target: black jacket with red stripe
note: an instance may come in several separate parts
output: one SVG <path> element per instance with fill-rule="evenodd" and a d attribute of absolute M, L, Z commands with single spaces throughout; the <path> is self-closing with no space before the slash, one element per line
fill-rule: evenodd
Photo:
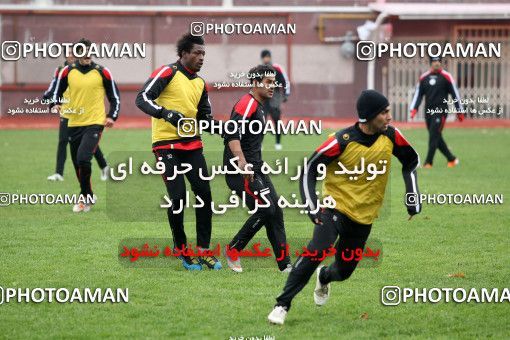
<path fill-rule="evenodd" d="M 290 88 L 290 82 L 286 73 L 282 66 L 278 64 L 274 63 L 272 65 L 276 72 L 275 79 L 277 83 L 281 85 L 282 86 L 275 89 L 275 90 L 280 92 L 283 96 L 288 97 L 290 94 L 291 89 Z"/>
<path fill-rule="evenodd" d="M 426 112 L 431 112 L 438 109 L 444 112 L 448 108 L 447 99 L 450 94 L 454 100 L 454 104 L 458 114 L 462 114 L 461 112 L 463 109 L 460 96 L 457 87 L 451 74 L 442 69 L 438 70 L 439 71 L 430 70 L 422 74 L 416 87 L 412 102 L 411 101 L 410 111 L 416 109 L 420 106 L 423 96 L 425 96 L 425 110 L 426 116 L 430 116 L 432 114 Z"/>
<path fill-rule="evenodd" d="M 58 78 L 58 76 L 63 67 L 67 66 L 68 65 L 66 61 L 64 64 L 64 66 L 58 66 L 55 70 L 52 80 L 50 83 L 48 88 L 44 93 L 42 98 L 46 100 L 48 100 L 52 99 L 53 91 L 54 93 L 55 88 Z"/>
<path fill-rule="evenodd" d="M 232 140 L 239 140 L 241 145 L 242 150 L 247 162 L 253 164 L 253 170 L 257 172 L 261 169 L 263 162 L 261 149 L 264 136 L 263 132 L 265 124 L 263 105 L 256 100 L 251 94 L 246 94 L 235 104 L 229 120 L 237 123 L 229 125 L 228 120 L 224 125 L 224 134 L 223 136 L 225 145 L 224 152 L 224 164 L 230 170 L 234 170 L 229 160 L 234 157 L 229 147 L 228 143 Z M 237 127 L 237 131 L 232 131 L 233 126 Z M 258 132 L 259 129 L 261 132 L 255 134 L 251 132 Z M 254 123 L 254 121 L 259 121 Z"/>

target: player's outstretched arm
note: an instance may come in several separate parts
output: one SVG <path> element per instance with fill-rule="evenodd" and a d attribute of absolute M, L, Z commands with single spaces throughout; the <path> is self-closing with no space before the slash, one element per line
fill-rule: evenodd
<path fill-rule="evenodd" d="M 109 114 L 108 112 L 106 126 L 109 127 L 113 126 L 113 122 L 117 120 L 120 109 L 120 94 L 116 82 L 114 81 L 110 71 L 106 68 L 101 69 L 101 74 L 103 78 L 103 85 L 105 89 L 106 95 L 109 101 L 110 105 Z"/>
<path fill-rule="evenodd" d="M 463 111 L 464 111 L 461 98 L 457 87 L 452 75 L 447 72 L 443 70 L 442 73 L 445 78 L 446 78 L 448 86 L 448 92 L 454 100 L 454 105 L 456 109 L 457 113 L 457 119 L 461 122 L 464 120 L 465 116 Z"/>
<path fill-rule="evenodd" d="M 415 89 L 415 93 L 409 108 L 410 112 L 411 120 L 412 118 L 413 120 L 416 115 L 424 94 L 423 85 L 423 78 L 420 78 L 420 80 L 417 84 Z"/>
<path fill-rule="evenodd" d="M 419 156 L 414 149 L 398 129 L 394 128 L 393 144 L 394 143 L 393 153 L 399 160 L 402 164 L 402 172 L 406 190 L 406 197 L 405 203 L 409 214 L 411 216 L 415 215 L 421 212 L 421 204 L 418 198 L 419 196 L 419 190 L 416 170 L 419 165 Z M 416 196 L 414 201 L 416 204 L 409 204 L 410 202 L 407 197 L 411 195 Z"/>
<path fill-rule="evenodd" d="M 213 133 L 212 129 L 213 125 L 219 126 L 222 122 L 214 119 L 212 114 L 212 110 L 206 86 L 204 83 L 204 88 L 198 106 L 197 117 L 197 121 L 207 121 L 207 123 L 204 130 Z"/>
<path fill-rule="evenodd" d="M 163 107 L 157 104 L 155 101 L 171 80 L 174 74 L 173 69 L 167 65 L 161 67 L 153 72 L 142 88 L 139 92 L 136 98 L 135 103 L 138 108 L 145 113 L 155 118 L 163 118 L 163 116 L 167 110 Z"/>
<path fill-rule="evenodd" d="M 335 135 L 331 136 L 320 146 L 316 150 L 310 157 L 306 165 L 306 169 L 300 180 L 300 192 L 302 199 L 302 201 L 307 203 L 307 209 L 310 213 L 308 214 L 312 222 L 316 224 L 322 224 L 319 213 L 311 213 L 317 209 L 317 201 L 316 186 L 318 171 L 318 166 L 321 164 L 327 165 L 339 157 L 341 153 L 340 146 Z"/>
<path fill-rule="evenodd" d="M 47 100 L 51 99 L 55 89 L 60 71 L 60 67 L 57 67 L 54 73 L 54 75 L 51 82 L 50 83 L 48 88 L 44 93 L 42 98 L 46 100 Z"/>
<path fill-rule="evenodd" d="M 60 108 L 61 100 L 63 97 L 63 93 L 67 90 L 68 84 L 68 74 L 70 69 L 70 65 L 66 66 L 60 71 L 56 85 L 52 95 L 53 103 L 56 106 L 51 110 L 56 109 L 56 113 L 60 113 Z"/>

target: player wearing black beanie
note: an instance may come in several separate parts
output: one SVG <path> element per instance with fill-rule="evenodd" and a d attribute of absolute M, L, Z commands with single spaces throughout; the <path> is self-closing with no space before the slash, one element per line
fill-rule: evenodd
<path fill-rule="evenodd" d="M 314 302 L 320 306 L 326 303 L 330 294 L 332 281 L 342 281 L 349 278 L 357 266 L 359 260 L 345 259 L 344 252 L 363 249 L 383 201 L 391 163 L 392 154 L 397 157 L 402 164 L 402 171 L 406 189 L 406 207 L 410 218 L 421 211 L 416 174 L 416 169 L 419 164 L 418 155 L 398 129 L 390 126 L 391 116 L 389 103 L 385 96 L 373 90 L 367 90 L 362 92 L 357 101 L 358 121 L 352 126 L 333 134 L 310 156 L 300 183 L 301 199 L 308 204 L 306 210 L 312 222 L 315 226 L 312 239 L 307 247 L 310 253 L 301 255 L 293 266 L 282 293 L 277 297 L 276 305 L 268 317 L 270 323 L 283 324 L 293 299 L 305 286 L 313 274 L 317 273 L 314 294 Z M 323 183 L 323 198 L 330 196 L 334 201 L 334 206 L 320 209 L 316 205 L 318 198 L 315 191 L 319 166 L 326 166 L 326 173 Z M 335 260 L 328 266 L 319 266 L 324 257 L 320 254 L 329 253 L 333 244 L 335 245 Z"/>

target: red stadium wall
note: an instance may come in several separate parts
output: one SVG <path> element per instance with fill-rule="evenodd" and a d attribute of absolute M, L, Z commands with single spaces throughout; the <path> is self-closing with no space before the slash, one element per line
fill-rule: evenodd
<path fill-rule="evenodd" d="M 206 20 L 203 15 L 151 16 L 71 15 L 3 15 L 2 20 L 2 40 L 15 40 L 23 42 L 74 42 L 84 36 L 97 43 L 146 43 L 146 58 L 137 60 L 98 60 L 97 62 L 110 68 L 121 89 L 122 115 L 142 115 L 134 104 L 136 92 L 154 69 L 176 60 L 175 43 L 179 36 L 188 31 L 190 23 L 195 21 L 249 23 L 295 23 L 297 33 L 291 36 L 249 35 L 206 35 L 207 53 L 202 75 L 210 85 L 215 81 L 228 80 L 229 72 L 245 72 L 259 62 L 260 51 L 265 47 L 273 51 L 273 60 L 283 66 L 291 76 L 292 94 L 284 108 L 284 113 L 290 116 L 347 117 L 352 115 L 355 98 L 366 82 L 366 63 L 343 59 L 338 44 L 331 45 L 321 43 L 317 34 L 318 14 L 281 15 L 207 16 Z M 63 59 L 37 60 L 2 62 L 1 109 L 4 116 L 9 107 L 16 107 L 22 104 L 24 99 L 37 97 L 46 89 L 56 66 L 62 63 Z M 236 101 L 247 89 L 215 89 L 210 87 L 212 107 L 217 114 L 228 114 Z M 336 21 L 329 28 L 342 35 L 349 30 L 354 31 L 364 20 L 350 20 Z"/>
<path fill-rule="evenodd" d="M 120 88 L 122 101 L 121 115 L 138 116 L 144 115 L 133 105 L 137 91 L 153 70 L 160 66 L 176 61 L 175 43 L 182 33 L 189 31 L 190 23 L 197 21 L 208 23 L 292 23 L 296 25 L 296 35 L 219 35 L 210 34 L 205 37 L 207 46 L 206 62 L 201 74 L 211 86 L 216 82 L 229 80 L 228 75 L 232 72 L 245 72 L 259 62 L 260 50 L 267 48 L 273 52 L 273 60 L 285 67 L 291 79 L 292 93 L 288 102 L 283 105 L 283 112 L 287 117 L 298 116 L 348 119 L 354 115 L 355 100 L 360 91 L 366 87 L 367 77 L 367 63 L 341 57 L 340 45 L 321 42 L 318 27 L 322 13 L 304 14 L 240 14 L 184 13 L 169 15 L 159 13 L 110 15 L 73 13 L 69 14 L 35 14 L 25 15 L 3 14 L 1 18 L 1 41 L 12 40 L 23 42 L 73 42 L 85 36 L 97 43 L 146 43 L 146 58 L 97 60 L 97 62 L 110 68 Z M 25 98 L 36 98 L 47 88 L 56 66 L 62 64 L 63 59 L 28 59 L 15 62 L 1 62 L 0 112 L 4 117 L 10 108 L 22 106 Z M 394 38 L 408 38 L 412 41 L 431 38 L 451 40 L 454 26 L 474 22 L 461 20 L 437 21 L 406 21 L 390 18 Z M 374 20 L 375 14 L 357 14 L 324 20 L 324 36 L 343 36 L 348 31 L 356 32 L 356 28 L 368 19 Z M 233 105 L 246 89 L 216 89 L 210 86 L 210 96 L 214 112 L 220 115 L 228 115 Z M 379 90 L 384 90 L 382 72 L 388 61 L 383 59 L 376 62 L 375 87 Z M 248 1 L 236 0 L 237 5 L 253 5 Z M 494 21 L 475 21 L 477 23 L 490 25 Z M 74 4 L 80 1 L 62 1 L 57 3 Z M 119 4 L 132 4 L 137 2 L 126 0 Z M 423 69 L 428 68 L 428 59 L 423 62 Z M 150 5 L 160 5 L 160 1 L 151 1 Z M 193 5 L 203 5 L 203 3 L 194 1 Z M 358 4 L 350 2 L 341 5 Z"/>

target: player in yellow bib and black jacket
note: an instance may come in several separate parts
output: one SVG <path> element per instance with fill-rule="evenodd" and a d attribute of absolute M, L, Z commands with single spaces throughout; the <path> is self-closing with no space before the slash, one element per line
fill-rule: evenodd
<path fill-rule="evenodd" d="M 141 110 L 152 117 L 152 149 L 157 158 L 161 157 L 166 167 L 166 171 L 163 177 L 168 193 L 173 204 L 167 211 L 168 218 L 173 237 L 174 247 L 180 249 L 188 244 L 184 228 L 184 212 L 173 212 L 179 206 L 179 202 L 184 202 L 186 195 L 186 187 L 184 177 L 181 173 L 172 180 L 167 180 L 168 176 L 172 178 L 175 167 L 181 171 L 184 163 L 190 164 L 192 168 L 186 174 L 195 195 L 200 197 L 204 203 L 202 207 L 195 210 L 196 218 L 197 248 L 208 249 L 210 245 L 212 226 L 212 197 L 209 181 L 201 179 L 198 173 L 208 176 L 207 166 L 203 153 L 203 146 L 200 134 L 195 130 L 197 121 L 202 120 L 212 121 L 211 108 L 205 82 L 202 78 L 197 75 L 203 65 L 205 54 L 204 38 L 193 36 L 187 33 L 177 43 L 177 53 L 180 59 L 175 63 L 163 66 L 154 71 L 137 95 L 136 104 Z M 198 258 L 187 256 L 181 256 L 183 266 L 189 270 L 201 270 L 203 265 L 216 270 L 221 269 L 221 263 L 213 256 L 206 256 Z M 179 129 L 179 121 L 183 118 L 194 123 L 192 130 Z"/>
<path fill-rule="evenodd" d="M 392 153 L 402 164 L 402 169 L 406 190 L 406 198 L 410 195 L 419 195 L 416 172 L 419 162 L 418 155 L 398 129 L 389 125 L 391 118 L 388 100 L 381 94 L 371 89 L 362 92 L 357 102 L 359 121 L 354 125 L 338 132 L 330 137 L 312 154 L 307 164 L 307 170 L 301 179 L 300 188 L 303 201 L 309 203 L 307 211 L 316 211 L 317 196 L 315 192 L 319 165 L 326 165 L 326 174 L 323 184 L 323 195 L 332 197 L 336 203 L 335 207 L 308 214 L 315 225 L 312 239 L 307 248 L 313 252 L 316 250 L 320 253 L 335 244 L 335 260 L 331 265 L 318 268 L 320 260 L 302 256 L 295 263 L 281 295 L 277 297 L 277 303 L 268 318 L 271 323 L 283 324 L 292 300 L 305 286 L 316 269 L 317 275 L 314 299 L 317 305 L 324 305 L 330 295 L 330 282 L 347 280 L 355 269 L 359 261 L 346 261 L 340 256 L 345 250 L 363 249 L 370 233 L 372 224 L 382 204 L 389 173 Z M 334 174 L 338 170 L 344 170 L 339 167 L 338 161 L 347 169 L 354 169 L 363 164 L 374 164 L 379 173 L 375 178 L 366 171 L 361 174 Z M 407 210 L 411 217 L 421 211 L 421 205 L 406 202 Z"/>
<path fill-rule="evenodd" d="M 60 114 L 59 134 L 57 150 L 56 165 L 55 173 L 46 178 L 51 181 L 63 181 L 64 179 L 63 175 L 65 162 L 67 157 L 67 146 L 69 142 L 67 127 L 68 123 L 68 114 Z M 59 75 L 63 68 L 76 62 L 75 57 L 71 54 L 66 56 L 66 60 L 63 66 L 58 66 L 55 70 L 53 78 L 48 88 L 43 95 L 42 99 L 50 101 L 52 99 L 58 79 Z M 108 171 L 109 167 L 99 146 L 98 146 L 94 154 L 94 156 L 101 170 L 101 180 L 105 181 L 108 177 Z M 66 106 L 64 103 L 62 111 L 64 111 Z M 51 102 L 50 108 L 55 105 Z M 63 93 L 64 99 L 67 93 Z"/>
<path fill-rule="evenodd" d="M 89 199 L 93 194 L 90 181 L 91 173 L 91 159 L 98 146 L 104 127 L 112 127 L 118 116 L 120 108 L 120 101 L 119 92 L 110 72 L 107 68 L 92 62 L 91 58 L 87 56 L 88 50 L 92 43 L 88 40 L 82 38 L 79 42 L 86 47 L 85 55 L 76 62 L 63 68 L 60 73 L 53 94 L 53 101 L 58 104 L 65 93 L 69 102 L 64 105 L 55 105 L 53 110 L 68 117 L 68 132 L 72 158 L 81 189 L 80 194 Z M 73 208 L 73 212 L 90 211 L 91 204 L 78 203 Z M 110 103 L 110 111 L 106 114 L 104 103 L 105 94 Z M 80 54 L 84 51 L 77 49 Z"/>

